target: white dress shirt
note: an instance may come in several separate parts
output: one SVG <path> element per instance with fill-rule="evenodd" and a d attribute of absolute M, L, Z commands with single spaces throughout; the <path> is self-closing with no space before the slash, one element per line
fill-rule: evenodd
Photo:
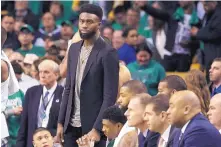
<path fill-rule="evenodd" d="M 46 92 L 48 91 L 49 93 L 48 98 L 49 102 L 47 107 L 46 110 L 46 116 L 43 120 L 42 122 L 42 126 L 37 126 L 40 127 L 44 127 L 46 128 L 48 123 L 50 111 L 54 97 L 54 93 L 57 86 L 57 81 L 52 88 L 48 90 L 47 90 L 45 86 L 43 88 L 43 95 L 42 94 L 40 101 L 39 108 L 39 110 L 42 103 L 43 96 L 45 96 Z"/>
<path fill-rule="evenodd" d="M 221 135 L 221 128 L 219 131 Z"/>
<path fill-rule="evenodd" d="M 190 122 L 190 120 L 182 127 L 181 132 L 184 133 L 187 127 Z"/>
<path fill-rule="evenodd" d="M 161 137 L 163 140 L 162 146 L 160 147 L 166 147 L 166 146 L 168 142 L 171 128 L 171 125 L 168 126 L 168 127 L 161 136 Z"/>

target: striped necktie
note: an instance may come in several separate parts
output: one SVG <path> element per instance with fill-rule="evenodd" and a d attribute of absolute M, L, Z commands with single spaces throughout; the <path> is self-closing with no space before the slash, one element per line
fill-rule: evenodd
<path fill-rule="evenodd" d="M 43 120 L 46 116 L 46 110 L 45 106 L 47 105 L 48 101 L 49 92 L 47 91 L 45 95 L 42 100 L 42 102 L 40 108 L 38 112 L 38 127 L 42 127 L 42 122 Z"/>

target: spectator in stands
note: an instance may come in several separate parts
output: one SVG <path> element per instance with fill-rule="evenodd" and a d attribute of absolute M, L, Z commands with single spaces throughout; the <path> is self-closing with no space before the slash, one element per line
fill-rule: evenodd
<path fill-rule="evenodd" d="M 208 85 L 205 77 L 203 72 L 202 72 L 198 70 L 192 70 L 186 75 L 185 80 L 187 87 L 187 89 L 192 91 L 196 94 L 199 99 L 201 105 L 202 113 L 206 116 L 209 109 L 210 95 L 210 93 Z"/>
<path fill-rule="evenodd" d="M 212 61 L 216 58 L 221 56 L 221 49 L 220 51 L 221 43 L 220 41 L 221 37 L 221 14 L 220 16 L 221 10 L 221 6 L 220 2 L 214 1 L 205 1 L 204 4 L 204 8 L 206 12 L 205 18 L 202 23 L 203 24 L 201 29 L 199 29 L 196 27 L 193 28 L 191 33 L 197 39 L 203 42 L 203 51 L 205 66 L 207 73 L 207 79 L 209 79 L 209 71 Z"/>
<path fill-rule="evenodd" d="M 127 10 L 126 17 L 126 22 L 127 26 L 128 26 L 132 27 L 136 29 L 139 35 L 143 36 L 145 38 L 149 38 L 151 37 L 151 33 L 149 29 L 148 30 L 148 26 L 147 28 L 145 23 L 140 20 L 141 16 L 140 18 L 140 10 L 137 8 L 131 8 Z M 146 20 L 147 22 L 147 19 Z"/>
<path fill-rule="evenodd" d="M 119 93 L 119 97 L 117 101 L 117 103 L 121 109 L 125 112 L 127 109 L 128 105 L 130 101 L 136 94 L 145 93 L 147 92 L 146 86 L 141 82 L 136 80 L 131 80 L 129 81 L 124 83 L 122 87 L 120 89 Z M 114 146 L 115 147 L 119 147 L 120 143 L 122 146 L 126 143 L 127 145 L 130 141 L 134 142 L 131 140 L 129 140 L 128 142 L 128 137 L 133 136 L 132 139 L 135 135 L 135 138 L 137 138 L 137 132 L 136 132 L 134 127 L 129 127 L 127 122 L 126 122 L 120 133 L 115 141 Z"/>
<path fill-rule="evenodd" d="M 59 33 L 61 29 L 58 25 L 57 27 L 55 23 L 55 19 L 54 16 L 49 12 L 47 12 L 43 14 L 42 19 L 43 27 L 38 30 L 39 31 L 35 34 L 36 42 L 35 40 L 35 45 L 38 46 L 44 47 L 45 45 L 44 39 L 48 36 L 52 37 L 53 40 L 57 40 L 60 39 L 58 33 L 59 35 Z"/>
<path fill-rule="evenodd" d="M 21 49 L 20 47 L 17 51 L 23 55 L 24 56 L 29 53 L 34 54 L 40 57 L 44 56 L 45 54 L 45 49 L 41 47 L 38 47 L 32 44 L 32 42 L 34 38 L 33 31 L 34 31 L 32 27 L 31 26 L 26 24 L 27 25 L 22 26 L 19 33 L 18 38 L 21 44 Z"/>
<path fill-rule="evenodd" d="M 121 30 L 116 30 L 113 32 L 112 43 L 113 47 L 118 50 L 124 43 L 124 38 L 122 36 L 123 31 Z"/>
<path fill-rule="evenodd" d="M 136 61 L 136 51 L 135 47 L 137 44 L 137 40 L 138 36 L 137 31 L 136 29 L 131 27 L 126 27 L 122 35 L 124 37 L 125 41 L 125 42 L 118 50 L 119 60 L 123 61 L 127 64 L 131 63 L 132 62 Z"/>
<path fill-rule="evenodd" d="M 41 60 L 35 60 L 32 65 L 31 68 L 30 74 L 32 78 L 37 79 L 35 80 L 39 81 L 39 74 L 38 65 L 40 64 Z"/>
<path fill-rule="evenodd" d="M 16 34 L 14 30 L 15 20 L 13 16 L 11 15 L 5 15 L 2 19 L 1 24 L 3 28 L 7 31 L 7 36 L 8 36 L 6 40 L 4 46 L 3 44 L 3 48 L 10 48 L 14 50 L 14 51 L 18 49 L 20 46 L 20 44 L 18 40 L 18 36 Z"/>
<path fill-rule="evenodd" d="M 109 39 L 109 41 L 112 41 L 113 35 L 114 30 L 113 30 L 111 26 L 106 25 L 102 27 L 101 31 L 101 35 Z"/>
<path fill-rule="evenodd" d="M 74 34 L 73 25 L 70 21 L 66 20 L 67 21 L 63 21 L 61 24 L 62 28 L 61 26 L 61 33 L 60 31 L 61 37 L 61 39 L 66 41 L 70 40 L 73 36 Z"/>
<path fill-rule="evenodd" d="M 19 63 L 18 63 L 15 61 L 14 61 L 11 63 L 15 73 L 17 79 L 19 84 L 20 89 L 21 89 L 24 94 L 26 93 L 27 89 L 40 84 L 39 83 L 36 79 L 34 79 L 24 73 L 22 68 Z"/>
<path fill-rule="evenodd" d="M 221 93 L 221 58 L 217 58 L 215 59 L 214 59 L 210 69 L 209 71 L 209 75 L 211 83 L 210 87 L 211 97 L 212 97 L 217 94 L 220 93 Z"/>
<path fill-rule="evenodd" d="M 24 55 L 23 57 L 19 52 L 13 52 L 9 57 L 10 62 L 16 61 L 16 62 L 20 64 L 23 69 L 24 66 L 24 61 L 23 63 L 24 59 Z"/>
<path fill-rule="evenodd" d="M 199 98 L 191 91 L 186 91 L 180 91 L 175 93 L 170 99 L 168 112 L 168 116 L 170 123 L 176 127 L 181 129 L 180 133 L 177 133 L 175 136 L 173 146 L 178 147 L 176 146 L 183 147 L 191 146 L 206 147 L 211 146 L 216 147 L 220 147 L 221 141 L 221 136 L 219 132 L 209 121 L 201 112 L 201 108 Z"/>
<path fill-rule="evenodd" d="M 195 52 L 198 47 L 198 43 L 193 41 L 190 34 L 192 25 L 196 25 L 199 21 L 194 5 L 195 4 L 191 1 L 179 1 L 180 6 L 172 16 L 167 9 L 162 9 L 164 8 L 159 6 L 159 2 L 158 1 L 158 6 L 151 7 L 153 6 L 147 5 L 143 6 L 142 9 L 146 11 L 146 12 L 154 17 L 154 19 L 158 19 L 167 22 L 168 27 L 167 28 L 164 36 L 163 37 L 161 33 L 161 36 L 157 35 L 158 39 L 164 39 L 165 45 L 160 47 L 163 48 L 167 50 L 167 51 L 162 52 L 161 50 L 160 53 L 164 60 L 162 63 L 165 68 L 166 71 L 179 71 L 181 72 L 188 71 L 192 60 L 191 56 L 194 56 Z M 155 44 L 159 44 L 158 40 Z M 166 42 L 165 43 L 165 38 L 166 38 Z M 171 53 L 172 55 L 169 54 Z"/>
<path fill-rule="evenodd" d="M 28 24 L 33 27 L 35 31 L 38 30 L 39 24 L 39 17 L 33 13 L 29 8 L 28 10 L 28 1 L 15 1 L 15 11 L 14 13 L 16 20 L 20 20 L 24 22 L 26 24 Z"/>
<path fill-rule="evenodd" d="M 14 30 L 17 35 L 18 35 L 22 26 L 26 24 L 21 20 L 17 20 L 15 21 Z"/>
<path fill-rule="evenodd" d="M 32 146 L 32 137 L 36 128 L 39 127 L 45 127 L 51 132 L 52 136 L 55 136 L 57 127 L 58 114 L 60 107 L 61 100 L 63 91 L 63 87 L 57 84 L 57 79 L 59 75 L 59 68 L 58 64 L 51 60 L 43 60 L 39 65 L 39 73 L 40 81 L 41 85 L 32 87 L 27 90 L 25 97 L 25 102 L 22 115 L 21 121 L 21 125 L 19 130 L 19 134 L 17 138 L 17 142 L 16 146 L 19 147 L 28 147 Z"/>
<path fill-rule="evenodd" d="M 112 27 L 114 30 L 122 30 L 124 27 L 126 23 L 126 11 L 124 7 L 125 6 L 117 6 L 114 10 L 114 12 L 115 22 L 113 22 Z"/>
<path fill-rule="evenodd" d="M 166 76 L 164 68 L 158 63 L 155 60 L 151 59 L 152 55 L 152 51 L 149 48 L 146 42 L 146 41 L 139 45 L 138 46 L 136 52 L 136 62 L 131 63 L 127 66 L 131 73 L 132 77 L 132 79 L 138 80 L 144 83 L 146 86 L 148 90 L 148 93 L 153 96 L 154 95 L 156 95 L 158 91 L 157 92 L 158 83 Z"/>
<path fill-rule="evenodd" d="M 221 117 L 219 117 L 221 113 L 221 94 L 218 94 L 216 95 L 211 99 L 209 108 L 208 117 L 211 123 L 219 130 L 219 131 L 221 135 Z"/>
<path fill-rule="evenodd" d="M 148 94 L 144 93 L 145 94 L 139 94 L 133 97 L 130 101 L 128 106 L 128 110 L 125 112 L 125 116 L 127 117 L 128 126 L 137 128 L 139 131 L 138 139 L 139 145 L 139 147 L 153 146 L 151 147 L 153 147 L 157 145 L 158 139 L 160 135 L 159 133 L 153 132 L 148 129 L 148 126 L 147 121 L 145 121 L 143 117 L 145 110 L 146 106 L 151 98 L 152 97 Z"/>
<path fill-rule="evenodd" d="M 40 128 L 36 129 L 33 135 L 33 146 L 36 147 L 55 147 L 53 146 L 54 142 L 53 137 L 48 129 L 42 127 L 38 127 Z"/>
<path fill-rule="evenodd" d="M 162 80 L 160 82 L 158 86 L 158 94 L 166 94 L 170 96 L 174 94 L 174 93 L 178 91 L 187 90 L 187 86 L 185 82 L 180 76 L 174 75 L 170 75 L 166 77 Z"/>
<path fill-rule="evenodd" d="M 158 147 L 171 147 L 173 146 L 173 142 L 175 135 L 175 134 L 179 132 L 179 129 L 178 129 L 171 125 L 168 119 L 167 115 L 167 111 L 169 108 L 169 97 L 168 95 L 160 94 L 158 95 L 151 98 L 151 99 L 146 106 L 144 118 L 147 122 L 149 130 L 160 133 L 161 135 L 161 136 L 158 143 Z"/>
<path fill-rule="evenodd" d="M 64 8 L 62 4 L 60 2 L 56 1 L 53 1 L 50 3 L 49 12 L 54 16 L 55 20 L 55 24 L 57 25 L 61 25 L 61 24 L 64 20 Z"/>
<path fill-rule="evenodd" d="M 126 117 L 125 117 L 123 112 L 122 111 L 118 106 L 114 105 L 115 106 L 111 106 L 106 109 L 103 114 L 102 123 L 103 125 L 102 130 L 107 138 L 107 147 L 113 147 L 115 140 L 115 138 L 117 138 L 120 132 L 126 121 Z M 82 145 L 86 145 L 88 142 L 86 136 L 85 136 L 77 140 L 79 146 Z"/>

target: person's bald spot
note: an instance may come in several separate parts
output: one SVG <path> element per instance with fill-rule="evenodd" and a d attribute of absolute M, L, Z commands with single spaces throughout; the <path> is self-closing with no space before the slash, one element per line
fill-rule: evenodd
<path fill-rule="evenodd" d="M 211 104 L 212 102 L 219 105 L 220 105 L 221 108 L 221 93 L 214 95 L 211 100 Z"/>
<path fill-rule="evenodd" d="M 187 90 L 183 90 L 185 91 L 178 91 L 172 95 L 172 98 L 171 96 L 170 102 L 176 103 L 177 104 L 181 107 L 184 107 L 188 105 L 192 107 L 191 108 L 195 109 L 199 109 L 200 111 L 201 107 L 200 102 L 198 98 L 194 92 Z"/>

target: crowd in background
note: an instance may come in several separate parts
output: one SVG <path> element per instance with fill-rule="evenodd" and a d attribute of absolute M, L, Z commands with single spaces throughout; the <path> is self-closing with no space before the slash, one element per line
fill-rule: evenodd
<path fill-rule="evenodd" d="M 161 94 L 173 95 L 174 91 L 187 90 L 192 90 L 200 101 L 201 111 L 207 118 L 207 113 L 212 117 L 211 112 L 215 106 L 210 101 L 212 97 L 221 92 L 221 57 L 221 16 L 221 6 L 220 2 L 212 1 L 148 1 L 95 1 L 97 0 L 83 1 L 75 0 L 73 1 L 2 1 L 1 16 L 1 24 L 7 33 L 7 38 L 2 48 L 10 61 L 17 78 L 21 91 L 22 95 L 16 104 L 12 103 L 6 107 L 7 113 L 7 121 L 9 128 L 10 137 L 9 142 L 11 146 L 15 146 L 19 126 L 20 116 L 22 112 L 22 105 L 27 89 L 40 84 L 39 74 L 45 68 L 50 69 L 54 77 L 45 77 L 48 83 L 57 80 L 58 84 L 65 87 L 65 75 L 59 65 L 63 67 L 64 61 L 67 57 L 68 49 L 78 33 L 78 12 L 82 4 L 87 3 L 92 3 L 102 7 L 104 13 L 100 30 L 101 35 L 116 49 L 120 60 L 119 89 L 118 98 L 116 103 L 126 110 L 127 119 L 123 117 L 119 120 L 113 120 L 120 125 L 120 130 L 116 130 L 114 137 L 107 136 L 111 140 L 116 138 L 127 120 L 130 126 L 140 129 L 148 127 L 144 124 L 134 124 L 133 120 L 141 120 L 134 123 L 142 123 L 142 118 L 135 117 L 128 120 L 129 116 L 129 107 L 135 107 L 130 102 L 131 98 L 138 94 L 147 92 L 150 96 L 137 95 L 139 102 L 144 97 L 149 97 Z M 167 72 L 187 72 L 183 78 L 185 84 L 180 86 L 180 81 L 173 77 L 167 78 Z M 123 115 L 118 109 L 113 106 L 108 108 L 104 119 L 116 119 L 115 116 L 108 116 L 114 112 L 118 115 Z M 161 104 L 152 100 L 150 104 L 158 104 L 166 108 L 159 110 L 166 111 L 170 108 L 168 102 Z M 217 119 L 214 124 L 213 117 L 210 122 L 220 131 L 221 127 L 221 121 Z M 196 70 L 190 70 L 191 64 L 199 63 L 201 67 Z M 221 113 L 220 94 L 216 106 L 220 107 L 217 116 Z M 124 144 L 126 141 L 118 141 L 119 146 L 129 146 Z M 149 103 L 145 102 L 137 105 L 143 108 Z M 188 92 L 181 95 L 191 95 L 194 104 L 194 96 Z M 52 65 L 42 64 L 49 60 L 54 62 L 47 62 Z M 140 83 L 145 85 L 139 89 Z M 131 144 L 136 144 L 136 138 Z M 158 99 L 165 96 L 160 95 Z M 8 113 L 12 108 L 13 112 Z M 145 109 L 140 110 L 144 113 Z M 159 130 L 152 130 L 156 132 Z"/>

